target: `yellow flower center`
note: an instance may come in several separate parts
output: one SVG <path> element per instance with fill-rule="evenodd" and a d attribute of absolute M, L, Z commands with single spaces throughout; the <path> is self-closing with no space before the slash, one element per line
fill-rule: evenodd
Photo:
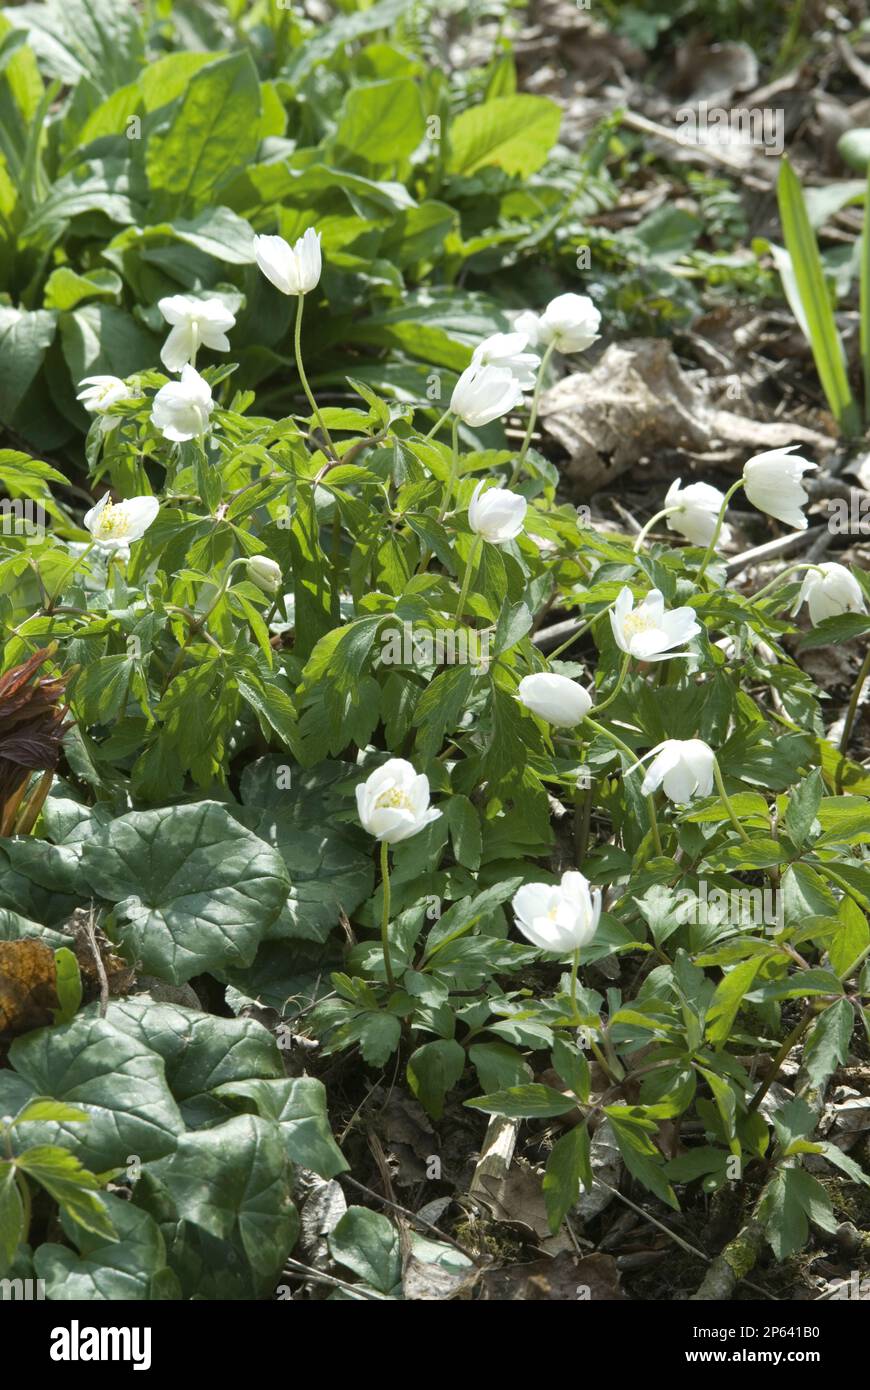
<path fill-rule="evenodd" d="M 647 611 L 640 607 L 627 615 L 623 622 L 623 633 L 625 637 L 629 638 L 639 633 L 654 629 L 656 625 L 654 620 Z"/>
<path fill-rule="evenodd" d="M 123 506 L 107 504 L 98 516 L 96 526 L 96 533 L 98 538 L 107 538 L 116 539 L 128 534 L 130 527 L 129 519 Z"/>
<path fill-rule="evenodd" d="M 396 808 L 410 810 L 411 806 L 410 801 L 406 793 L 402 790 L 398 788 L 393 788 L 382 793 L 377 799 L 375 804 L 377 809 L 388 808 Z"/>

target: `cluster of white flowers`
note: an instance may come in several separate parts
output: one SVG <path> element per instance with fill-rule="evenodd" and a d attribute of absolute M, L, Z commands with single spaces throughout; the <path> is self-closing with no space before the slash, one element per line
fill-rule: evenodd
<path fill-rule="evenodd" d="M 539 314 L 527 309 L 515 317 L 511 331 L 493 334 L 478 344 L 452 392 L 449 414 L 473 429 L 513 412 L 533 390 L 532 422 L 546 365 L 553 351 L 567 354 L 585 351 L 599 338 L 600 314 L 588 296 L 562 294 Z M 727 495 L 708 483 L 673 481 L 662 509 L 639 536 L 638 546 L 654 522 L 664 515 L 669 530 L 708 550 L 700 574 L 716 545 L 728 545 L 732 533 L 724 518 L 730 496 L 741 485 L 753 506 L 797 530 L 806 528 L 804 474 L 817 466 L 799 456 L 795 447 L 758 453 L 745 464 L 741 477 Z M 159 355 L 168 371 L 181 374 L 155 393 L 150 413 L 155 427 L 173 444 L 201 438 L 209 431 L 214 402 L 210 386 L 194 366 L 199 347 L 226 353 L 235 316 L 220 299 L 175 295 L 160 299 L 158 307 L 171 329 Z M 539 949 L 564 955 L 588 944 L 597 930 L 602 908 L 601 893 L 580 873 L 571 869 L 558 884 L 527 883 L 514 895 L 513 909 L 520 931 Z M 617 692 L 630 662 L 659 662 L 690 655 L 686 648 L 702 631 L 693 607 L 666 608 L 662 593 L 655 588 L 639 601 L 625 585 L 608 610 L 613 639 L 625 658 Z M 389 758 L 355 790 L 360 823 L 386 849 L 420 833 L 443 813 L 431 807 L 429 781 L 403 758 Z M 678 806 L 711 795 L 715 784 L 728 803 L 713 749 L 701 739 L 665 740 L 625 770 L 627 776 L 647 763 L 640 791 L 649 798 L 659 791 Z M 261 273 L 283 294 L 300 299 L 317 287 L 322 273 L 320 234 L 311 227 L 292 245 L 279 236 L 256 236 L 252 250 Z M 593 695 L 576 681 L 553 671 L 538 671 L 522 678 L 516 698 L 531 715 L 558 729 L 574 729 L 588 719 L 594 707 Z M 136 497 L 112 504 L 108 492 L 84 517 L 98 548 L 122 558 L 156 518 L 159 503 L 152 497 Z M 512 489 L 477 482 L 466 515 L 477 544 L 507 545 L 521 535 L 527 515 L 527 499 Z M 793 612 L 806 603 L 812 623 L 846 612 L 866 612 L 863 589 L 843 564 L 808 565 Z M 82 380 L 78 398 L 108 433 L 120 420 L 112 408 L 137 396 L 136 388 L 114 376 L 92 376 Z M 281 567 L 265 554 L 242 560 L 248 578 L 272 597 L 281 593 Z M 384 936 L 387 978 L 392 981 L 387 942 Z"/>

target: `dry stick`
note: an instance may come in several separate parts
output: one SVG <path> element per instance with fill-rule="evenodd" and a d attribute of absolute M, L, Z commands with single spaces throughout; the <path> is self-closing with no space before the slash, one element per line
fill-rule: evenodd
<path fill-rule="evenodd" d="M 286 1257 L 283 1273 L 288 1274 L 300 1273 L 312 1281 L 342 1289 L 369 1301 L 385 1301 L 387 1296 L 368 1291 L 365 1285 L 354 1285 L 339 1278 L 316 1270 L 302 1263 Z"/>
<path fill-rule="evenodd" d="M 596 1177 L 596 1181 L 616 1196 L 637 1214 L 663 1232 L 688 1253 L 693 1255 L 708 1264 L 712 1264 L 712 1258 L 703 1251 L 692 1245 L 651 1214 L 625 1196 L 624 1194 L 600 1177 Z M 775 1296 L 770 1294 L 747 1280 L 747 1287 L 758 1293 L 763 1297 L 771 1301 L 778 1301 Z"/>
<path fill-rule="evenodd" d="M 100 984 L 100 1018 L 106 1017 L 109 1000 L 109 986 L 108 979 L 97 941 L 94 926 L 93 906 L 92 906 L 88 922 L 82 927 L 93 956 Z"/>
<path fill-rule="evenodd" d="M 340 1181 L 349 1183 L 355 1188 L 377 1202 L 390 1208 L 405 1217 L 408 1221 L 421 1226 L 435 1234 L 439 1239 L 448 1243 L 475 1263 L 474 1256 L 454 1238 L 440 1229 L 437 1224 L 402 1206 L 364 1185 L 346 1173 L 341 1173 L 339 1177 Z"/>

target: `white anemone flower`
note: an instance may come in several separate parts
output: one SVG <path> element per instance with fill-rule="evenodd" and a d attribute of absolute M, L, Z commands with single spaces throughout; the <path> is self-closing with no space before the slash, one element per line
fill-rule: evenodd
<path fill-rule="evenodd" d="M 798 530 L 806 529 L 808 523 L 802 509 L 810 499 L 801 481 L 804 472 L 817 469 L 817 465 L 794 454 L 799 445 L 767 451 L 753 457 L 745 465 L 743 471 L 744 490 L 750 503 L 759 510 Z"/>
<path fill-rule="evenodd" d="M 530 942 L 541 950 L 555 952 L 561 955 L 574 951 L 589 943 L 595 934 L 601 914 L 601 893 L 599 889 L 590 892 L 589 882 L 581 872 L 569 870 L 563 874 L 559 884 L 529 883 L 520 888 L 511 902 L 519 929 Z"/>
<path fill-rule="evenodd" d="M 359 819 L 364 829 L 380 841 L 395 844 L 412 837 L 441 815 L 441 811 L 429 807 L 430 795 L 428 777 L 418 774 L 411 763 L 401 758 L 393 758 L 384 763 L 355 789 Z"/>
<path fill-rule="evenodd" d="M 724 494 L 712 485 L 702 482 L 689 483 L 685 488 L 681 487 L 681 480 L 677 479 L 671 484 L 665 499 L 665 507 L 678 509 L 666 518 L 669 529 L 682 535 L 695 546 L 707 546 L 714 535 L 718 518 L 724 500 Z M 726 545 L 732 536 L 730 528 L 724 521 L 719 536 L 719 544 Z"/>
<path fill-rule="evenodd" d="M 520 681 L 517 694 L 520 702 L 535 715 L 556 727 L 574 727 L 586 717 L 592 707 L 592 699 L 588 692 L 574 680 L 554 672 L 538 672 L 526 676 Z"/>
<path fill-rule="evenodd" d="M 844 566 L 835 562 L 822 562 L 816 568 L 808 571 L 803 581 L 793 612 L 796 613 L 802 604 L 807 603 L 811 622 L 814 626 L 828 618 L 846 613 L 866 613 L 867 609 L 863 591 L 852 573 Z"/>
<path fill-rule="evenodd" d="M 522 388 L 511 370 L 501 367 L 472 364 L 461 373 L 453 391 L 450 405 L 451 411 L 471 427 L 479 427 L 507 414 L 522 402 Z"/>
<path fill-rule="evenodd" d="M 696 796 L 705 797 L 711 794 L 714 783 L 715 755 L 707 743 L 699 739 L 681 740 L 669 739 L 659 744 L 634 766 L 639 766 L 649 759 L 653 759 L 645 774 L 640 793 L 646 796 L 663 787 L 667 798 L 677 804 L 686 804 Z"/>
<path fill-rule="evenodd" d="M 100 416 L 100 427 L 104 434 L 115 428 L 120 422 L 120 417 L 105 414 L 111 407 L 121 401 L 131 397 L 131 388 L 122 380 L 115 376 L 104 374 L 90 376 L 81 380 L 79 384 L 80 389 L 76 398 L 88 412 Z"/>
<path fill-rule="evenodd" d="M 130 544 L 141 538 L 157 516 L 159 505 L 157 498 L 150 496 L 139 496 L 112 503 L 108 492 L 84 516 L 84 526 L 91 534 L 98 547 L 104 551 L 119 552 L 129 551 Z"/>
<path fill-rule="evenodd" d="M 254 253 L 258 267 L 266 277 L 281 293 L 291 296 L 303 295 L 314 289 L 320 281 L 322 270 L 321 234 L 310 227 L 292 246 L 281 236 L 255 236 L 254 241 Z"/>
<path fill-rule="evenodd" d="M 168 441 L 183 442 L 202 436 L 209 428 L 210 415 L 214 405 L 210 386 L 191 365 L 185 365 L 182 371 L 180 382 L 170 381 L 157 392 L 152 403 L 152 421 Z"/>
<path fill-rule="evenodd" d="M 200 345 L 221 352 L 229 351 L 230 345 L 226 332 L 235 326 L 235 316 L 216 298 L 202 300 L 180 294 L 161 298 L 157 304 L 164 318 L 172 327 L 160 351 L 160 357 L 168 371 L 179 372 L 186 364 L 194 362 Z"/>
<path fill-rule="evenodd" d="M 536 353 L 525 351 L 528 344 L 527 335 L 518 331 L 510 333 L 497 333 L 483 340 L 475 349 L 472 356 L 472 365 L 500 367 L 509 370 L 516 379 L 523 391 L 532 390 L 535 384 L 536 374 L 540 364 L 540 358 Z"/>
<path fill-rule="evenodd" d="M 527 508 L 526 498 L 508 489 L 495 487 L 483 492 L 484 482 L 480 481 L 476 486 L 468 508 L 468 519 L 471 530 L 492 544 L 500 544 L 514 539 L 523 529 Z"/>
<path fill-rule="evenodd" d="M 666 610 L 661 592 L 653 589 L 640 604 L 636 606 L 630 589 L 626 586 L 621 591 L 610 613 L 611 626 L 616 643 L 623 652 L 638 660 L 645 661 L 667 660 L 675 654 L 674 649 L 685 645 L 701 631 L 694 609 L 688 607 Z"/>

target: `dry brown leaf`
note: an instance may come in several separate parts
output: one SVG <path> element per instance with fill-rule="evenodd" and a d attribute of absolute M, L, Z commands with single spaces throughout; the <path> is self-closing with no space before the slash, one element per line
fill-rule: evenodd
<path fill-rule="evenodd" d="M 52 1010 L 59 1007 L 56 985 L 56 965 L 54 952 L 42 942 L 30 937 L 6 942 L 0 942 L 0 1033 L 14 1036 L 48 1024 L 52 1022 Z"/>
<path fill-rule="evenodd" d="M 663 339 L 638 339 L 611 345 L 593 369 L 565 377 L 542 396 L 541 417 L 547 432 L 570 454 L 564 473 L 580 497 L 599 490 L 638 463 L 662 451 L 704 455 L 715 449 L 741 466 L 750 454 L 803 442 L 817 459 L 833 448 L 833 440 L 803 426 L 781 422 L 764 422 L 715 407 L 681 368 L 669 342 Z"/>

